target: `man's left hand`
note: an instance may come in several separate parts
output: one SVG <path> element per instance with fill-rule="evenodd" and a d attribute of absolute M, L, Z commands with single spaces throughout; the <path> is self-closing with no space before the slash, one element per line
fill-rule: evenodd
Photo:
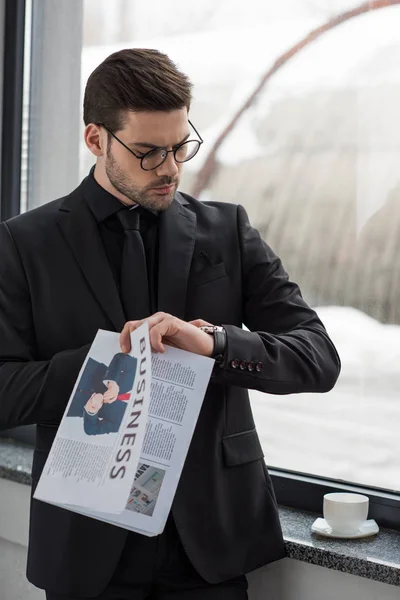
<path fill-rule="evenodd" d="M 172 346 L 201 355 L 210 357 L 214 348 L 214 340 L 210 335 L 202 331 L 197 323 L 205 324 L 207 322 L 198 320 L 190 323 L 184 321 L 167 313 L 159 312 L 143 320 L 131 321 L 126 323 L 120 335 L 120 343 L 122 351 L 126 353 L 131 351 L 130 334 L 147 320 L 149 327 L 149 334 L 152 350 L 156 352 L 165 352 L 165 344 Z"/>
<path fill-rule="evenodd" d="M 118 384 L 114 381 L 108 381 L 107 386 L 107 391 L 103 394 L 104 403 L 111 403 L 115 401 L 116 400 L 119 393 L 119 388 Z"/>

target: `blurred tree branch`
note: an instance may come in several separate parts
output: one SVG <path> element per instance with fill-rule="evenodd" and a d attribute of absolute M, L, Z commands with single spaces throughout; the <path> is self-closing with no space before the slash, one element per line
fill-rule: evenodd
<path fill-rule="evenodd" d="M 266 84 L 274 74 L 296 54 L 305 47 L 313 42 L 324 34 L 345 22 L 362 14 L 391 6 L 400 4 L 400 0 L 370 0 L 352 9 L 331 18 L 324 24 L 314 29 L 305 37 L 277 58 L 273 64 L 261 78 L 256 87 L 241 107 L 239 108 L 230 121 L 217 138 L 202 167 L 196 175 L 191 193 L 195 197 L 199 197 L 202 191 L 207 188 L 216 169 L 216 154 L 222 144 L 234 128 L 243 114 L 253 103 Z"/>

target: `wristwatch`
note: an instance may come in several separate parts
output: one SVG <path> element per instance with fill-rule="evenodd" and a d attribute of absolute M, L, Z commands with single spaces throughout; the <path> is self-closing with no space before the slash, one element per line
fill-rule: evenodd
<path fill-rule="evenodd" d="M 215 359 L 216 364 L 220 364 L 223 362 L 225 353 L 226 345 L 226 332 L 224 328 L 220 326 L 202 326 L 198 328 L 212 336 L 213 334 L 214 342 L 214 348 L 211 357 Z"/>

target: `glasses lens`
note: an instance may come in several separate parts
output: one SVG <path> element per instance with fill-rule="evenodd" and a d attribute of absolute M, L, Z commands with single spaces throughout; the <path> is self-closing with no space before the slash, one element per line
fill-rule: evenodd
<path fill-rule="evenodd" d="M 142 159 L 142 168 L 145 170 L 152 170 L 156 168 L 163 163 L 166 158 L 167 154 L 166 150 L 162 149 L 158 149 L 156 148 L 145 155 Z"/>
<path fill-rule="evenodd" d="M 200 142 L 196 140 L 189 140 L 178 147 L 175 152 L 175 160 L 180 163 L 185 162 L 193 158 L 198 151 L 200 146 Z"/>

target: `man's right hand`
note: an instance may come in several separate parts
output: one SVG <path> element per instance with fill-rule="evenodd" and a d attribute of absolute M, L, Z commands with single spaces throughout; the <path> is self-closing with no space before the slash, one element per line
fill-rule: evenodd
<path fill-rule="evenodd" d="M 196 323 L 206 323 L 205 321 L 198 319 L 194 322 L 196 325 L 184 321 L 167 313 L 159 312 L 143 320 L 131 321 L 126 323 L 120 335 L 120 344 L 122 352 L 128 353 L 131 349 L 130 333 L 135 330 L 143 323 L 147 321 L 149 328 L 149 335 L 151 347 L 154 352 L 165 352 L 165 344 L 204 356 L 211 357 L 214 346 L 214 342 L 212 336 L 202 331 Z"/>
<path fill-rule="evenodd" d="M 103 398 L 104 403 L 110 403 L 114 402 L 117 398 L 119 393 L 119 388 L 118 384 L 114 381 L 108 381 L 107 384 L 107 391 L 104 393 Z"/>
<path fill-rule="evenodd" d="M 102 406 L 104 401 L 103 396 L 101 393 L 93 393 L 87 402 L 84 407 L 86 411 L 87 412 L 92 415 L 95 415 L 99 411 Z"/>

